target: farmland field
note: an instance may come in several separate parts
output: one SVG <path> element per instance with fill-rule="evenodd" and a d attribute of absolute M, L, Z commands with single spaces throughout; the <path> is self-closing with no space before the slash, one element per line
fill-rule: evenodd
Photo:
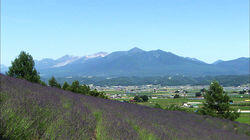
<path fill-rule="evenodd" d="M 184 104 L 182 103 L 191 102 L 202 102 L 205 100 L 193 100 L 185 98 L 177 98 L 175 99 L 149 99 L 149 101 L 147 102 L 136 103 L 138 104 L 152 107 L 156 104 L 158 104 L 162 107 L 165 108 L 165 107 L 173 104 L 176 105 L 181 106 Z M 241 113 L 240 117 L 235 121 L 242 123 L 250 124 L 250 113 Z M 250 110 L 250 106 L 249 105 L 247 106 L 230 106 L 233 108 L 237 110 L 239 109 L 242 110 Z M 238 102 L 246 100 L 248 98 L 232 98 L 233 101 L 237 103 Z M 194 111 L 198 109 L 194 108 L 190 108 L 188 109 Z M 197 105 L 200 107 L 203 105 Z"/>
<path fill-rule="evenodd" d="M 118 98 L 114 100 L 122 101 L 124 100 L 129 101 L 129 99 L 133 99 L 134 96 L 139 95 L 157 96 L 161 97 L 157 99 L 152 99 L 150 98 L 148 102 L 139 102 L 135 104 L 137 104 L 153 107 L 156 105 L 154 104 L 159 104 L 164 110 L 167 106 L 174 105 L 181 106 L 185 103 L 190 102 L 202 102 L 205 100 L 199 99 L 195 99 L 195 95 L 190 93 L 197 92 L 200 90 L 194 89 L 188 90 L 189 93 L 187 94 L 187 95 L 192 98 L 185 97 L 175 98 L 165 98 L 167 97 L 161 98 L 162 94 L 164 96 L 174 95 L 176 93 L 172 93 L 177 90 L 179 89 L 168 89 L 168 91 L 160 91 L 156 93 L 150 92 L 144 92 L 136 93 L 126 94 L 128 98 Z M 231 108 L 238 110 L 239 109 L 245 111 L 250 111 L 250 102 L 247 102 L 245 101 L 250 99 L 250 95 L 246 95 L 234 94 L 232 90 L 227 90 L 227 92 L 230 98 L 233 102 L 234 104 L 231 105 Z M 249 115 L 245 113 L 241 113 L 240 117 L 235 121 L 242 123 L 249 124 L 250 124 L 250 119 Z M 114 91 L 106 91 L 106 93 L 111 94 L 121 94 L 125 93 L 121 91 L 116 91 L 112 90 Z M 187 110 L 195 112 L 198 109 L 196 108 L 186 108 Z M 202 104 L 198 104 L 198 107 L 202 107 Z"/>
<path fill-rule="evenodd" d="M 240 117 L 235 121 L 237 121 L 241 123 L 245 123 L 250 125 L 250 113 L 243 113 L 241 115 L 240 113 Z"/>
<path fill-rule="evenodd" d="M 151 106 L 157 103 L 163 107 L 168 106 L 173 104 L 181 106 L 179 105 L 183 105 L 183 103 L 188 102 L 201 102 L 204 100 L 192 100 L 185 98 L 177 98 L 175 99 L 151 99 L 147 102 L 140 103 L 138 104 L 144 105 Z"/>

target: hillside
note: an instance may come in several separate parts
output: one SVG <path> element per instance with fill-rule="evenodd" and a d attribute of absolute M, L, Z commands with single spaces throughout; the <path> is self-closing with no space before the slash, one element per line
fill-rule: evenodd
<path fill-rule="evenodd" d="M 234 59 L 236 60 L 224 61 L 219 61 L 216 63 L 214 64 L 218 67 L 226 69 L 231 69 L 232 71 L 241 73 L 249 71 L 248 72 L 249 74 L 250 63 L 249 58 L 241 57 L 243 58 Z"/>
<path fill-rule="evenodd" d="M 12 139 L 131 139 L 186 139 L 208 139 L 222 139 L 231 140 L 249 139 L 250 129 L 249 125 L 209 117 L 205 117 L 190 113 L 175 111 L 169 111 L 142 106 L 138 105 L 103 99 L 73 93 L 55 88 L 47 87 L 31 83 L 24 80 L 16 79 L 0 75 L 1 82 L 0 99 L 0 134 L 5 137 Z"/>
<path fill-rule="evenodd" d="M 243 59 L 245 60 L 239 59 L 233 60 L 225 65 L 221 63 L 212 64 L 208 64 L 199 60 L 194 58 L 182 57 L 174 54 L 170 52 L 167 52 L 160 50 L 145 51 L 138 48 L 134 48 L 128 51 L 119 51 L 108 54 L 106 53 L 101 53 L 98 55 L 93 55 L 96 57 L 83 57 L 76 59 L 74 59 L 78 57 L 71 57 L 66 59 L 64 63 L 62 62 L 58 64 L 58 60 L 53 61 L 45 59 L 40 62 L 36 63 L 38 70 L 43 77 L 49 77 L 53 75 L 57 77 L 76 76 L 111 76 L 115 77 L 128 76 L 155 76 L 178 75 L 193 76 L 216 75 L 234 75 L 249 74 L 249 58 Z M 45 61 L 46 68 L 44 68 L 43 61 Z"/>

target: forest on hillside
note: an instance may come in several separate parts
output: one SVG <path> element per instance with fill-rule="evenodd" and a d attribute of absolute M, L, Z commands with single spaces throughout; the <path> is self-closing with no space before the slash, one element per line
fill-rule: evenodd
<path fill-rule="evenodd" d="M 153 85 L 170 86 L 191 85 L 208 85 L 213 81 L 218 81 L 221 85 L 225 87 L 230 86 L 238 86 L 250 83 L 250 75 L 222 75 L 220 76 L 210 76 L 196 77 L 176 76 L 171 76 L 143 77 L 118 77 L 114 78 L 100 77 L 76 77 L 64 78 L 60 77 L 56 78 L 58 82 L 62 84 L 66 81 L 66 82 L 71 83 L 76 80 L 77 80 L 82 84 L 88 84 L 86 85 L 92 84 L 98 86 L 124 86 L 143 85 L 147 85 L 151 84 Z M 48 79 L 42 77 L 43 81 L 48 81 Z"/>

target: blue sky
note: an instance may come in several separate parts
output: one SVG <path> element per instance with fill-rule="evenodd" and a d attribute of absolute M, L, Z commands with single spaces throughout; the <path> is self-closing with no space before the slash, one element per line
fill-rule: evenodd
<path fill-rule="evenodd" d="M 50 58 L 58 58 L 67 54 L 81 56 L 102 51 L 109 52 L 124 50 L 128 50 L 134 47 L 138 47 L 145 50 L 154 50 L 159 49 L 171 52 L 181 56 L 194 57 L 206 62 L 210 63 L 219 59 L 228 60 L 240 57 L 249 57 L 249 0 L 2 0 L 1 15 L 1 63 L 7 65 L 23 50 L 29 52 L 35 59 Z"/>

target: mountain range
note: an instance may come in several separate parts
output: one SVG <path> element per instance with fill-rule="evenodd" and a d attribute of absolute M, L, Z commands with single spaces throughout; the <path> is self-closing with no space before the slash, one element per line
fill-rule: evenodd
<path fill-rule="evenodd" d="M 42 77 L 49 77 L 53 75 L 57 77 L 80 76 L 99 76 L 110 77 L 133 76 L 155 76 L 176 75 L 193 76 L 216 75 L 236 75 L 249 74 L 249 62 L 250 58 L 243 57 L 234 60 L 226 61 L 219 60 L 212 64 L 206 63 L 195 58 L 183 57 L 174 54 L 170 52 L 167 52 L 160 50 L 145 51 L 138 48 L 134 48 L 128 51 L 117 51 L 109 54 L 105 52 L 102 52 L 91 55 L 81 57 L 71 56 L 67 55 L 55 60 L 46 58 L 39 61 L 35 59 L 36 66 Z"/>
<path fill-rule="evenodd" d="M 186 57 L 182 57 L 174 54 L 170 52 L 167 52 L 160 50 L 145 51 L 136 47 L 132 49 L 127 51 L 118 51 L 110 53 L 102 52 L 96 53 L 96 54 L 79 57 L 77 56 L 66 55 L 60 58 L 54 60 L 54 59 L 47 58 L 40 60 L 35 60 L 35 67 L 40 73 L 41 77 L 51 77 L 52 75 L 56 77 L 60 77 L 81 76 L 85 77 L 89 76 L 110 77 L 133 76 L 168 76 L 172 75 L 195 76 L 204 76 L 227 75 L 240 75 L 249 74 L 249 66 L 250 58 L 243 57 L 236 59 L 228 61 L 219 60 L 211 64 L 209 64 L 195 58 Z M 4 65 L 1 65 L 1 73 L 5 73 L 8 69 L 8 67 Z"/>

